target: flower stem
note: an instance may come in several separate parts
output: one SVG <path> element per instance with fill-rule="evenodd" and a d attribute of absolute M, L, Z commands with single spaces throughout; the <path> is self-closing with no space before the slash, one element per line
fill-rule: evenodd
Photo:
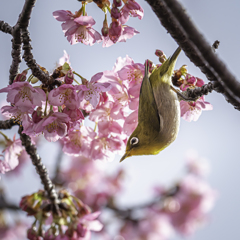
<path fill-rule="evenodd" d="M 78 85 L 82 85 L 75 79 L 74 80 Z"/>
<path fill-rule="evenodd" d="M 86 4 L 84 1 L 82 4 L 82 11 L 83 9 L 82 13 L 83 11 L 83 16 L 85 16 Z"/>
<path fill-rule="evenodd" d="M 81 80 L 84 79 L 82 76 L 74 71 L 73 72 L 74 74 L 81 78 Z"/>

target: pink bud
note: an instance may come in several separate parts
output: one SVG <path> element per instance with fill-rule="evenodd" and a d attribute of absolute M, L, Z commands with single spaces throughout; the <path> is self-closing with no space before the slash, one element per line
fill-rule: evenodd
<path fill-rule="evenodd" d="M 122 6 L 122 1 L 120 0 L 113 0 L 113 5 L 114 3 L 115 7 L 119 7 Z"/>
<path fill-rule="evenodd" d="M 41 115 L 42 115 L 42 111 L 40 110 L 36 110 L 38 111 L 34 111 L 32 114 L 32 119 L 34 123 L 37 123 L 41 121 L 42 120 Z"/>
<path fill-rule="evenodd" d="M 117 19 L 121 16 L 121 14 L 118 8 L 117 7 L 113 7 L 111 10 L 111 17 Z"/>
<path fill-rule="evenodd" d="M 158 49 L 155 51 L 155 55 L 159 57 L 163 56 L 164 55 L 163 51 L 162 51 Z"/>
<path fill-rule="evenodd" d="M 14 80 L 14 82 L 22 82 L 26 80 L 26 76 L 28 72 L 29 71 L 25 70 L 21 73 L 19 75 L 18 73 Z"/>
<path fill-rule="evenodd" d="M 66 84 L 72 84 L 74 78 L 74 74 L 73 74 L 72 70 L 69 70 L 65 76 L 64 80 Z"/>
<path fill-rule="evenodd" d="M 122 28 L 121 24 L 118 23 L 120 22 L 115 21 L 110 24 L 109 32 L 109 36 L 111 40 L 115 43 L 117 42 L 121 34 Z"/>

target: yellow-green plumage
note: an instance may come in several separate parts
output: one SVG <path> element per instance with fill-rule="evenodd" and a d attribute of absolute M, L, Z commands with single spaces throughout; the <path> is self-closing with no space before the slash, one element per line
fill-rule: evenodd
<path fill-rule="evenodd" d="M 176 93 L 171 88 L 171 79 L 176 61 L 177 57 L 182 49 L 178 48 L 171 57 L 163 63 L 160 67 L 155 69 L 149 77 L 148 64 L 145 64 L 145 75 L 142 82 L 139 99 L 138 120 L 138 125 L 129 138 L 127 143 L 126 152 L 120 161 L 122 161 L 126 158 L 133 155 L 144 155 L 157 154 L 174 141 L 178 133 L 180 120 L 180 108 L 178 99 Z"/>

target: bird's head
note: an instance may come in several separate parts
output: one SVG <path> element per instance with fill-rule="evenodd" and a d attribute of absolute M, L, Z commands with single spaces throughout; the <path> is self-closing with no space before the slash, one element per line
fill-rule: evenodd
<path fill-rule="evenodd" d="M 141 127 L 139 124 L 137 127 L 131 135 L 128 140 L 125 153 L 121 159 L 120 162 L 121 162 L 128 157 L 132 156 L 141 155 L 148 155 L 157 154 L 159 151 L 159 144 L 157 140 L 158 134 L 158 132 L 154 131 L 146 133 L 147 132 L 141 131 Z"/>

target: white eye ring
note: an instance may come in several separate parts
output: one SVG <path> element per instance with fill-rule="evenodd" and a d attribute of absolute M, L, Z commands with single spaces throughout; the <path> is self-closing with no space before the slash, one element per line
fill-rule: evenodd
<path fill-rule="evenodd" d="M 137 137 L 132 137 L 130 141 L 131 146 L 132 145 L 136 145 L 139 141 Z"/>

